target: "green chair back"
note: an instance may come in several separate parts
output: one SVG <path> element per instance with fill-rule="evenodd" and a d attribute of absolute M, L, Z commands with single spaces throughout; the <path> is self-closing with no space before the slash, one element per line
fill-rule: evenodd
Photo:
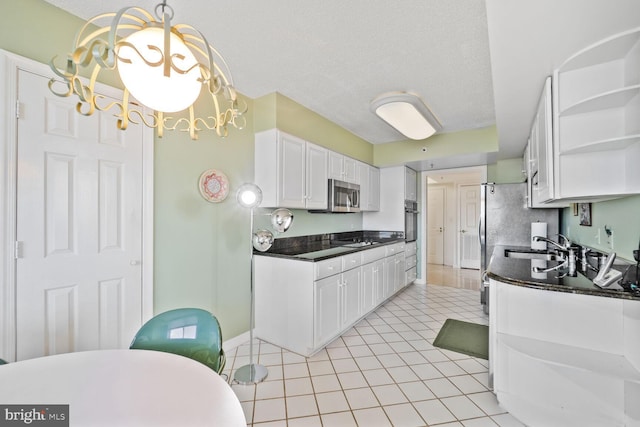
<path fill-rule="evenodd" d="M 140 349 L 161 351 L 184 356 L 202 363 L 212 369 L 219 374 L 223 371 L 226 360 L 222 346 L 222 333 L 218 322 L 215 316 L 205 310 L 193 308 L 183 308 L 165 312 L 155 316 L 143 325 L 134 338 L 130 346 L 131 349 Z"/>

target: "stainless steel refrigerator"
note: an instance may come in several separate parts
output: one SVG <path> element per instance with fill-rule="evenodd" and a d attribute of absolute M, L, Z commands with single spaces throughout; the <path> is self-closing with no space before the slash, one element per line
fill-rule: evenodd
<path fill-rule="evenodd" d="M 559 231 L 560 210 L 556 208 L 539 208 L 533 209 L 527 207 L 527 194 L 526 183 L 505 184 L 481 183 L 481 200 L 479 228 L 479 235 L 481 251 L 481 301 L 485 313 L 489 313 L 489 282 L 486 273 L 495 245 L 531 246 L 531 222 L 547 222 L 547 237 L 555 239 Z"/>

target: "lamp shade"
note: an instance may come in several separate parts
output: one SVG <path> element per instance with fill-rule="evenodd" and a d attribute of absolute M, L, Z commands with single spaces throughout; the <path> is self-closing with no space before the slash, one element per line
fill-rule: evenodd
<path fill-rule="evenodd" d="M 202 88 L 202 83 L 198 80 L 201 76 L 196 58 L 178 35 L 173 32 L 169 33 L 170 58 L 163 58 L 164 42 L 164 29 L 156 27 L 148 27 L 133 33 L 118 43 L 117 68 L 121 79 L 125 86 L 134 97 L 143 104 L 157 111 L 166 112 L 175 112 L 184 110 L 194 103 L 198 97 Z M 165 67 L 157 64 L 162 63 L 163 59 L 170 62 L 169 75 L 165 75 Z"/>
<path fill-rule="evenodd" d="M 284 208 L 280 208 L 273 211 L 271 215 L 271 223 L 275 230 L 281 233 L 286 232 L 289 228 L 293 221 L 293 213 L 289 210 Z"/>
<path fill-rule="evenodd" d="M 254 208 L 260 205 L 262 201 L 262 192 L 260 188 L 256 185 L 251 183 L 245 183 L 237 190 L 236 197 L 238 204 L 243 207 L 248 208 Z"/>
<path fill-rule="evenodd" d="M 415 94 L 407 92 L 389 92 L 378 97 L 371 102 L 371 110 L 382 119 L 409 139 L 420 140 L 428 138 L 438 131 L 441 127 L 439 122 L 420 98 Z"/>
<path fill-rule="evenodd" d="M 272 245 L 274 241 L 274 236 L 270 231 L 266 230 L 258 230 L 253 234 L 252 241 L 253 247 L 260 252 L 264 252 L 268 250 Z"/>

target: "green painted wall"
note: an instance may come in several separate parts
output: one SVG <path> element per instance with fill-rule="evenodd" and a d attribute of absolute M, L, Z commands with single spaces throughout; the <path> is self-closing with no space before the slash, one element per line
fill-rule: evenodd
<path fill-rule="evenodd" d="M 487 182 L 502 183 L 515 183 L 524 182 L 525 176 L 523 173 L 523 158 L 515 158 L 511 159 L 499 160 L 495 163 L 487 166 Z"/>
<path fill-rule="evenodd" d="M 391 143 L 374 145 L 374 165 L 381 167 L 399 165 L 412 161 L 433 159 L 455 155 L 481 152 L 492 153 L 498 151 L 498 139 L 496 127 L 492 126 L 484 129 L 437 134 L 423 141 L 407 140 Z M 426 146 L 427 152 L 421 151 Z"/>
<path fill-rule="evenodd" d="M 640 195 L 603 202 L 592 203 L 592 226 L 580 226 L 578 216 L 574 216 L 572 207 L 566 208 L 562 210 L 563 233 L 573 241 L 607 252 L 615 251 L 618 257 L 635 262 L 633 258 L 633 250 L 638 248 L 640 237 Z M 612 230 L 613 242 L 613 250 L 607 243 L 605 229 L 605 225 Z M 597 237 L 598 231 L 600 235 L 600 243 Z"/>
<path fill-rule="evenodd" d="M 323 117 L 279 93 L 273 93 L 255 100 L 255 132 L 276 128 L 321 146 L 359 160 L 369 164 L 373 164 L 373 145 Z"/>
<path fill-rule="evenodd" d="M 0 48 L 47 64 L 56 55 L 63 55 L 72 49 L 73 40 L 78 30 L 85 22 L 79 18 L 65 12 L 41 0 L 29 0 L 11 1 L 3 0 L 2 5 L 2 14 L 0 14 Z"/>
<path fill-rule="evenodd" d="M 249 229 L 249 211 L 238 206 L 235 199 L 235 192 L 241 184 L 253 181 L 253 108 L 251 99 L 247 99 L 249 110 L 247 114 L 247 127 L 241 131 L 231 127 L 227 138 L 220 138 L 212 131 L 200 132 L 198 141 L 191 141 L 185 132 L 167 132 L 164 137 L 155 141 L 155 220 L 154 311 L 161 312 L 177 307 L 192 306 L 212 311 L 220 322 L 226 340 L 248 330 L 249 307 L 249 255 L 251 251 Z M 198 189 L 198 180 L 203 171 L 214 168 L 224 172 L 229 179 L 230 189 L 228 197 L 220 203 L 211 203 L 202 198 Z"/>

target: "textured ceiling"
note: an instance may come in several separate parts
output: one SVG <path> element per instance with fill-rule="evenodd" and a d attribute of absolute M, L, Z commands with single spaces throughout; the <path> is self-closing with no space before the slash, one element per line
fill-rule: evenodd
<path fill-rule="evenodd" d="M 369 101 L 385 91 L 405 90 L 419 93 L 441 122 L 445 133 L 497 125 L 500 149 L 499 158 L 521 157 L 544 79 L 571 54 L 605 37 L 640 25 L 640 0 L 485 0 L 456 0 L 403 0 L 394 2 L 378 0 L 326 0 L 321 2 L 306 0 L 168 0 L 175 11 L 174 23 L 187 23 L 200 30 L 227 61 L 239 91 L 253 98 L 277 91 L 372 143 L 393 142 L 404 138 L 369 111 Z M 160 1 L 154 0 L 45 0 L 85 19 L 102 13 L 136 5 L 152 11 Z M 483 162 L 479 159 L 461 159 L 461 164 Z M 447 167 L 456 167 L 458 161 L 453 157 Z"/>
<path fill-rule="evenodd" d="M 176 14 L 171 23 L 188 23 L 200 31 L 228 62 L 237 90 L 253 98 L 277 91 L 372 143 L 390 142 L 405 139 L 370 112 L 369 102 L 383 92 L 402 90 L 417 92 L 443 124 L 443 133 L 492 126 L 495 120 L 484 0 L 405 0 L 398 2 L 375 0 L 326 0 L 321 2 L 305 0 L 193 0 L 185 1 L 169 0 Z M 159 1 L 137 0 L 88 1 L 84 0 L 46 0 L 84 19 L 106 12 L 116 11 L 123 7 L 136 5 L 152 11 Z"/>

